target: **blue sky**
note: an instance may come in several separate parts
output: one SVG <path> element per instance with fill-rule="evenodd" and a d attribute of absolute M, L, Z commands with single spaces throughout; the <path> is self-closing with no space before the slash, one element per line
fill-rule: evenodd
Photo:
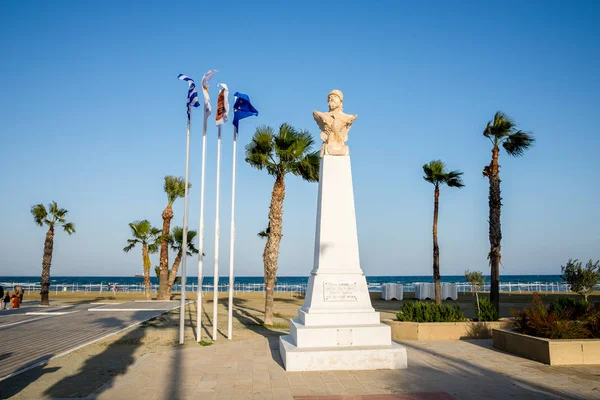
<path fill-rule="evenodd" d="M 285 121 L 318 137 L 312 109 L 326 110 L 326 95 L 334 87 L 343 91 L 345 112 L 358 114 L 350 139 L 361 262 L 366 275 L 430 275 L 433 187 L 422 179 L 422 164 L 441 158 L 449 168 L 464 171 L 465 189 L 442 188 L 439 227 L 442 275 L 461 274 L 467 269 L 488 271 L 488 182 L 480 173 L 490 160 L 490 144 L 481 132 L 496 110 L 504 111 L 537 137 L 537 145 L 520 159 L 500 155 L 502 187 L 503 274 L 556 274 L 569 258 L 600 259 L 600 224 L 598 172 L 600 81 L 597 68 L 600 63 L 600 8 L 597 2 L 401 2 L 397 1 L 209 2 L 83 2 L 77 1 L 45 2 L 0 2 L 0 221 L 0 275 L 39 275 L 45 230 L 35 225 L 28 211 L 33 204 L 55 200 L 68 209 L 77 229 L 76 235 L 56 234 L 52 275 L 131 275 L 142 271 L 141 254 L 122 252 L 129 234 L 128 222 L 146 218 L 159 226 L 166 199 L 161 187 L 165 175 L 185 175 L 185 83 L 175 79 L 182 72 L 199 81 L 207 69 L 218 69 L 210 88 L 215 105 L 218 82 L 228 83 L 230 90 L 248 93 L 261 115 L 241 122 L 238 158 L 236 269 L 238 275 L 262 275 L 263 242 L 255 234 L 266 227 L 273 179 L 264 172 L 251 169 L 243 160 L 243 148 L 259 124 L 278 126 Z M 317 186 L 291 176 L 287 180 L 279 275 L 307 275 L 312 268 Z M 209 123 L 206 178 L 205 275 L 211 275 L 214 250 L 216 135 L 213 117 Z M 228 273 L 232 125 L 223 128 L 220 275 Z M 194 110 L 191 157 L 190 229 L 198 228 L 201 154 L 201 109 Z M 176 201 L 174 225 L 182 225 L 184 200 Z M 195 259 L 190 259 L 190 276 L 196 276 Z"/>

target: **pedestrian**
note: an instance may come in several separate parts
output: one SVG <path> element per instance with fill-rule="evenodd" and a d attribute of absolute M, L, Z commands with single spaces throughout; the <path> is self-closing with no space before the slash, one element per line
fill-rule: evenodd
<path fill-rule="evenodd" d="M 13 294 L 10 299 L 11 308 L 15 309 L 20 308 L 20 297 L 17 293 L 13 293 Z"/>
<path fill-rule="evenodd" d="M 4 290 L 3 286 L 0 285 L 0 301 L 3 301 L 4 295 Z"/>
<path fill-rule="evenodd" d="M 19 297 L 20 301 L 18 302 L 21 303 L 23 302 L 24 290 L 21 285 L 16 285 L 15 288 L 15 292 Z"/>
<path fill-rule="evenodd" d="M 4 295 L 3 302 L 3 309 L 7 309 L 9 308 L 8 306 L 10 302 L 10 292 L 8 291 L 6 291 Z"/>

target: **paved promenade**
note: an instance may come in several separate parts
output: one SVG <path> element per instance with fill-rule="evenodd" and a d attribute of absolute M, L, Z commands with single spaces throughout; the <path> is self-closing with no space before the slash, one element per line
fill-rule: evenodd
<path fill-rule="evenodd" d="M 52 358 L 71 351 L 85 345 L 157 316 L 168 310 L 178 307 L 179 301 L 155 302 L 131 302 L 119 304 L 82 304 L 65 307 L 29 307 L 4 311 L 0 315 L 0 381 L 18 373 L 45 362 Z"/>
<path fill-rule="evenodd" d="M 492 348 L 490 340 L 458 341 L 403 342 L 408 349 L 409 365 L 407 370 L 389 371 L 284 372 L 278 353 L 276 337 L 235 342 L 220 341 L 209 347 L 187 347 L 160 354 L 150 354 L 136 363 L 123 375 L 119 376 L 89 397 L 109 400 L 139 398 L 146 400 L 177 399 L 291 399 L 309 396 L 364 395 L 399 393 L 436 393 L 432 395 L 397 398 L 426 399 L 596 399 L 600 398 L 600 366 L 578 367 L 553 367 L 500 352 Z"/>

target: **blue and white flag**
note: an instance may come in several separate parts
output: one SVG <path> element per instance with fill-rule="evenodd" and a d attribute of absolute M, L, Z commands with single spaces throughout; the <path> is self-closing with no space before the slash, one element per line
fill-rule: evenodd
<path fill-rule="evenodd" d="M 188 92 L 187 103 L 187 107 L 188 119 L 190 119 L 191 107 L 198 107 L 200 104 L 198 97 L 194 80 L 183 74 L 178 75 L 178 79 L 188 82 L 189 87 Z"/>

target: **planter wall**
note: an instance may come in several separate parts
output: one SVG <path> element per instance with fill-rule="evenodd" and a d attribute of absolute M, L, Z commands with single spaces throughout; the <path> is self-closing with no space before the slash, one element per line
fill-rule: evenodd
<path fill-rule="evenodd" d="M 492 329 L 503 329 L 512 328 L 513 324 L 513 320 L 505 320 L 490 322 L 475 322 L 471 321 L 465 322 L 438 322 L 428 323 L 406 322 L 387 319 L 381 321 L 392 327 L 392 340 L 449 340 L 472 339 L 483 339 L 492 338 Z"/>
<path fill-rule="evenodd" d="M 600 364 L 600 339 L 578 339 L 574 340 L 562 339 L 548 339 L 531 336 L 504 329 L 493 329 L 493 346 L 498 349 L 530 359 L 551 365 L 563 365 Z"/>

